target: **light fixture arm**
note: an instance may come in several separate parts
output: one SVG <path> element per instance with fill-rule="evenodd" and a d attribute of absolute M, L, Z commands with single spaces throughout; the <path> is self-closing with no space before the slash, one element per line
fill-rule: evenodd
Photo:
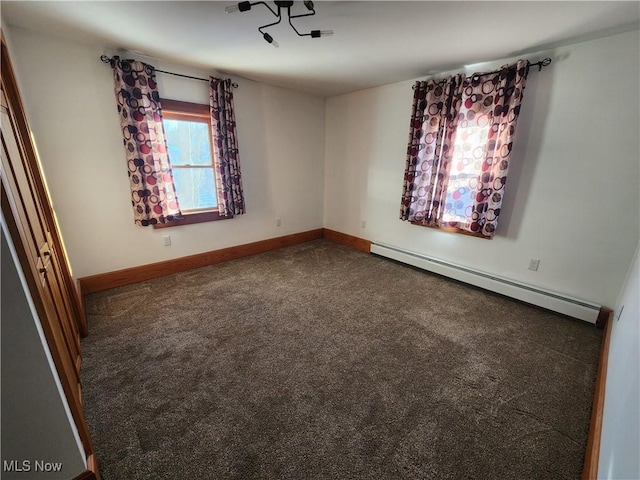
<path fill-rule="evenodd" d="M 278 9 L 278 13 L 274 15 L 278 16 L 276 17 L 279 19 L 275 22 L 258 27 L 258 30 L 263 36 L 265 32 L 262 31 L 262 29 L 276 25 L 280 23 L 281 23 L 282 17 L 281 19 L 280 9 Z"/>
<path fill-rule="evenodd" d="M 311 13 L 302 14 L 293 16 L 290 13 L 290 7 L 289 9 L 289 13 L 288 17 L 289 23 L 292 28 L 298 36 L 311 36 L 311 33 L 307 33 L 303 34 L 299 32 L 293 24 L 291 20 L 295 18 L 299 18 L 303 17 L 312 16 L 316 14 L 315 10 L 311 10 Z"/>
<path fill-rule="evenodd" d="M 292 19 L 312 16 L 316 14 L 312 0 L 305 0 L 303 3 L 309 12 L 304 14 L 294 15 L 291 14 L 291 8 L 295 2 L 291 0 L 274 0 L 277 12 L 268 4 L 264 1 L 251 2 L 247 1 L 243 1 L 237 4 L 226 8 L 227 14 L 238 11 L 242 12 L 250 10 L 253 6 L 262 5 L 266 7 L 278 20 L 275 22 L 258 27 L 259 32 L 267 42 L 277 47 L 278 45 L 269 33 L 263 31 L 263 29 L 279 24 L 282 20 L 282 9 L 286 8 L 289 24 L 298 36 L 309 36 L 313 38 L 317 38 L 333 34 L 333 30 L 313 30 L 308 33 L 300 33 L 292 23 Z"/>
<path fill-rule="evenodd" d="M 278 6 L 278 12 L 274 11 L 266 2 L 262 1 L 256 1 L 258 2 L 254 2 L 250 3 L 250 7 L 252 7 L 256 5 L 262 5 L 269 9 L 273 15 L 279 17 L 280 15 L 280 9 Z"/>

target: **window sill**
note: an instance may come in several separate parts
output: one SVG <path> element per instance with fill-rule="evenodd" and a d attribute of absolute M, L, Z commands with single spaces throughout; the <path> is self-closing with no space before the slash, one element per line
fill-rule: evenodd
<path fill-rule="evenodd" d="M 485 236 L 483 234 L 471 232 L 454 227 L 441 227 L 430 225 L 425 225 L 420 222 L 411 222 L 412 225 L 435 229 L 445 232 L 454 233 L 475 237 L 490 240 L 494 237 Z"/>
<path fill-rule="evenodd" d="M 206 212 L 197 212 L 184 214 L 181 218 L 162 224 L 154 224 L 153 229 L 159 229 L 192 224 L 202 223 L 229 219 L 233 217 L 222 216 L 216 211 L 208 211 Z"/>

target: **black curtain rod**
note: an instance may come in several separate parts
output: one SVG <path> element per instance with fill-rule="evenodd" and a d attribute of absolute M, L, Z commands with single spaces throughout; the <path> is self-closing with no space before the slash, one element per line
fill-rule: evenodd
<path fill-rule="evenodd" d="M 553 60 L 549 57 L 548 57 L 537 62 L 529 64 L 529 67 L 538 66 L 538 71 L 541 71 L 543 67 L 545 67 L 551 64 Z M 479 74 L 484 75 L 498 73 L 502 70 L 500 69 L 501 70 L 497 70 L 489 72 L 483 72 Z"/>
<path fill-rule="evenodd" d="M 209 82 L 209 79 L 191 76 L 172 72 L 156 69 L 155 71 L 157 72 L 171 75 L 195 80 Z M 111 58 L 106 55 L 102 55 L 100 58 L 103 63 L 108 63 L 113 67 L 116 60 L 119 59 L 119 56 L 115 56 Z M 234 88 L 238 88 L 238 84 L 234 82 L 232 85 Z"/>
<path fill-rule="evenodd" d="M 545 67 L 551 64 L 553 60 L 549 57 L 548 57 L 537 62 L 529 64 L 529 67 L 538 66 L 538 71 L 541 71 L 543 67 Z M 502 70 L 493 70 L 495 71 L 477 73 L 479 74 L 476 75 L 488 75 L 498 73 Z M 415 90 L 415 85 L 411 88 Z"/>

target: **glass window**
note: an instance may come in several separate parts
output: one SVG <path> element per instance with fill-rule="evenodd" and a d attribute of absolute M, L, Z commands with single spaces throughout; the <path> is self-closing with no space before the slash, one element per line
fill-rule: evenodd
<path fill-rule="evenodd" d="M 202 211 L 216 211 L 218 204 L 216 193 L 215 171 L 211 143 L 211 131 L 208 116 L 208 107 L 204 105 L 201 113 L 176 109 L 182 102 L 170 102 L 172 109 L 163 109 L 163 123 L 168 150 L 174 178 L 174 182 L 181 210 L 185 214 Z"/>

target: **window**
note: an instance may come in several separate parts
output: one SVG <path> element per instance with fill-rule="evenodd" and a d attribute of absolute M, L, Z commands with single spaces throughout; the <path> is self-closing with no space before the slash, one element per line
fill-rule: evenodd
<path fill-rule="evenodd" d="M 163 124 L 173 172 L 175 186 L 183 213 L 206 210 L 211 210 L 217 208 L 217 201 L 215 193 L 215 182 L 210 140 L 210 128 L 207 121 L 196 118 L 191 119 L 171 118 L 170 114 L 163 119 Z"/>
<path fill-rule="evenodd" d="M 144 227 L 152 225 L 156 228 L 230 218 L 246 213 L 242 184 L 231 79 L 209 78 L 209 105 L 196 104 L 169 100 L 161 100 L 168 120 L 186 121 L 167 126 L 172 132 L 171 148 L 177 157 L 177 174 L 187 206 L 186 216 L 181 212 L 165 136 L 160 100 L 153 66 L 134 60 L 122 60 L 115 56 L 111 63 L 114 70 L 115 94 L 127 160 L 127 173 L 129 178 L 134 220 L 136 224 Z M 204 128 L 208 128 L 211 121 L 211 133 L 205 139 L 214 145 L 214 154 L 205 145 Z M 211 158 L 215 167 L 210 166 Z"/>
<path fill-rule="evenodd" d="M 209 105 L 161 99 L 163 123 L 175 186 L 182 213 L 182 218 L 163 224 L 153 226 L 159 228 L 218 220 L 228 218 L 219 215 L 213 151 L 211 143 L 212 136 L 210 118 Z"/>
<path fill-rule="evenodd" d="M 448 223 L 455 222 L 461 224 L 468 223 L 472 216 L 476 189 L 482 172 L 482 165 L 487 143 L 489 126 L 468 126 L 464 128 L 458 127 L 452 155 L 453 160 L 446 191 L 445 206 L 442 218 L 443 222 Z"/>
<path fill-rule="evenodd" d="M 463 75 L 417 82 L 414 87 L 414 97 L 400 214 L 400 218 L 413 224 L 489 238 L 494 236 L 501 211 L 517 120 L 520 113 L 524 89 L 529 69 L 529 61 L 522 60 L 515 64 L 493 72 L 475 74 L 467 77 Z"/>

